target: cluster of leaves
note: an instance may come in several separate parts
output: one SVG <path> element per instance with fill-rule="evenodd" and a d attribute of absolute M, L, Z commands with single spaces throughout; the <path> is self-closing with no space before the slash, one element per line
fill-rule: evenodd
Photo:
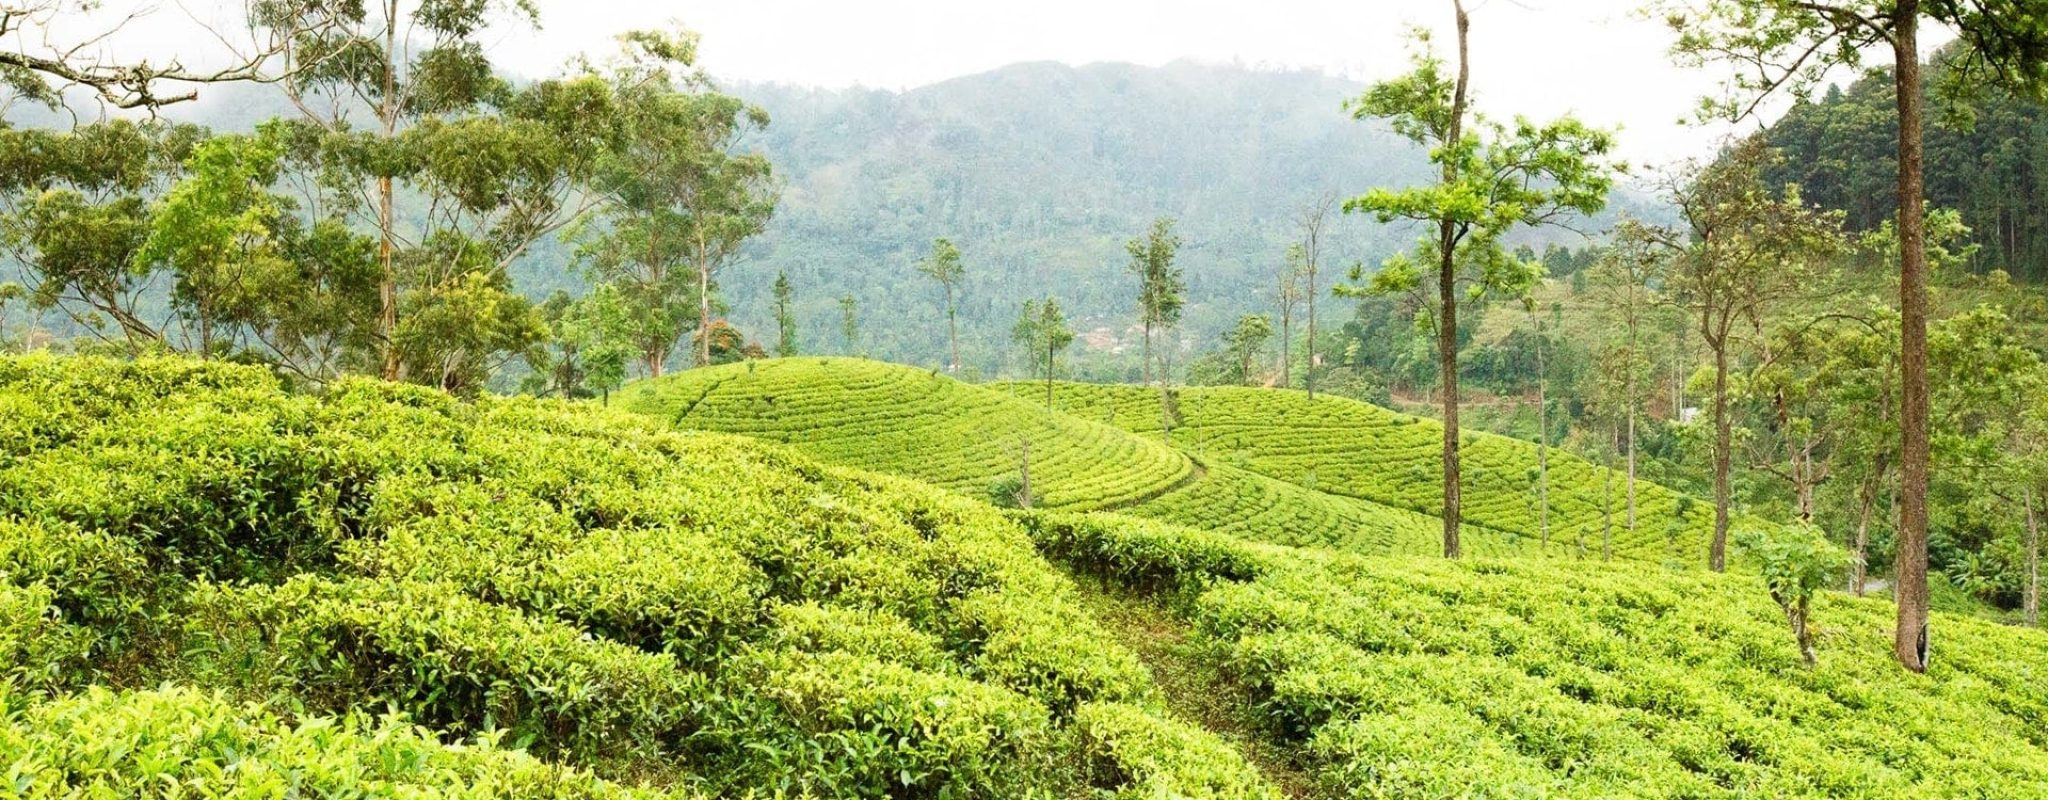
<path fill-rule="evenodd" d="M 417 784 L 436 790 L 506 791 L 466 770 L 547 781 L 568 796 L 622 792 L 578 773 L 715 796 L 747 788 L 769 796 L 1065 796 L 1092 791 L 1176 793 L 1174 780 L 1234 788 L 1206 796 L 1265 797 L 1266 790 L 1211 736 L 1159 715 L 1146 669 L 1087 621 L 1065 579 L 1037 556 L 1025 531 L 990 507 L 901 480 L 826 468 L 777 446 L 722 435 L 681 433 L 630 415 L 525 398 L 464 403 L 436 390 L 346 379 L 318 397 L 286 393 L 265 370 L 164 358 L 129 362 L 35 356 L 0 360 L 0 654 L 0 744 L 20 743 L 15 785 L 32 795 L 95 786 L 119 794 L 162 785 L 208 785 L 230 753 L 244 754 L 255 787 L 279 771 L 308 770 L 344 789 Z M 294 710 L 291 725 L 268 718 L 254 706 Z M 432 742 L 478 740 L 486 746 L 446 752 Z M 220 694 L 134 690 L 168 683 Z M 372 724 L 360 715 L 389 711 L 404 718 Z"/>
<path fill-rule="evenodd" d="M 1964 619 L 1938 618 L 1947 645 L 1927 676 L 1904 674 L 1890 661 L 1889 604 L 1834 595 L 1813 598 L 1817 666 L 1808 667 L 1762 580 L 1742 575 L 1673 574 L 1616 565 L 1499 561 L 1399 560 L 1250 544 L 1210 532 L 1106 517 L 1027 513 L 1021 517 L 1049 555 L 1135 588 L 1178 593 L 1202 648 L 1254 691 L 1270 724 L 1262 734 L 1289 751 L 1331 796 L 1367 798 L 1428 796 L 1835 797 L 1874 792 L 1947 797 L 2018 796 L 2048 790 L 2048 746 L 2032 721 L 2045 711 L 2036 686 L 2047 647 L 2034 632 Z"/>

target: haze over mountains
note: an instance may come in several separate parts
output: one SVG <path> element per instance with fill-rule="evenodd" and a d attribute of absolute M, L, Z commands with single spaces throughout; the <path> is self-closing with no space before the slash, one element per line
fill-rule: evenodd
<path fill-rule="evenodd" d="M 936 236 L 953 237 L 965 254 L 967 276 L 960 311 L 964 361 L 980 374 L 995 374 L 1007 364 L 1009 326 L 1023 299 L 1054 295 L 1081 329 L 1121 331 L 1131 318 L 1133 281 L 1125 272 L 1124 244 L 1160 215 L 1176 217 L 1189 289 L 1183 338 L 1207 344 L 1242 313 L 1271 311 L 1273 272 L 1297 232 L 1301 209 L 1318 195 L 1341 198 L 1381 185 L 1405 185 L 1427 179 L 1427 160 L 1418 148 L 1376 125 L 1352 120 L 1343 107 L 1364 85 L 1327 74 L 1180 61 L 1156 68 L 1126 64 L 1023 63 L 904 91 L 737 84 L 723 87 L 768 111 L 772 122 L 755 142 L 772 160 L 783 187 L 767 233 L 749 245 L 749 258 L 719 276 L 731 319 L 752 338 L 767 339 L 772 329 L 768 288 L 780 270 L 793 280 L 806 350 L 841 352 L 839 298 L 853 295 L 865 324 L 861 349 L 879 359 L 938 364 L 942 338 L 927 335 L 943 318 L 938 290 L 913 270 Z M 295 112 L 271 86 L 211 87 L 198 102 L 166 109 L 165 117 L 232 131 Z M 1321 284 L 1335 282 L 1354 261 L 1371 265 L 1413 239 L 1412 230 L 1334 213 Z M 517 267 L 516 283 L 531 296 L 581 284 L 568 247 L 550 239 Z M 1578 247 L 1587 240 L 1572 231 L 1550 230 L 1529 241 Z M 1621 191 L 1614 203 L 1656 214 L 1655 204 Z M 1114 372 L 1101 354 L 1082 353 L 1080 363 Z M 17 111 L 19 123 L 52 122 Z"/>

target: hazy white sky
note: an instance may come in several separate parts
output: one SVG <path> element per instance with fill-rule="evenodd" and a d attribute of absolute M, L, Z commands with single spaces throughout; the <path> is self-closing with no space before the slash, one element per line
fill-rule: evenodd
<path fill-rule="evenodd" d="M 542 29 L 498 34 L 495 51 L 506 63 L 541 73 L 578 51 L 604 50 L 609 36 L 622 28 L 660 25 L 672 19 L 703 33 L 702 64 L 720 77 L 814 85 L 907 88 L 1031 59 L 1069 62 L 1124 61 L 1155 65 L 1182 58 L 1271 66 L 1316 68 L 1365 80 L 1395 74 L 1405 66 L 1405 32 L 1418 25 L 1437 29 L 1446 44 L 1452 16 L 1448 0 L 1264 0 L 1256 3 L 1209 0 L 866 0 L 855 2 L 820 0 L 667 0 L 541 0 Z M 1504 118 L 1516 113 L 1547 117 L 1571 111 L 1596 124 L 1621 127 L 1624 155 L 1632 160 L 1660 162 L 1704 153 L 1727 129 L 1681 124 L 1716 77 L 1673 66 L 1665 53 L 1670 37 L 1661 21 L 1638 18 L 1639 0 L 1470 0 L 1474 83 L 1482 109 Z"/>
<path fill-rule="evenodd" d="M 1405 66 L 1405 31 L 1420 25 L 1447 34 L 1452 17 L 1448 0 L 1262 0 L 1256 3 L 1183 0 L 540 0 L 541 28 L 494 30 L 485 40 L 499 63 L 521 74 L 548 75 L 577 53 L 604 54 L 618 31 L 679 23 L 703 34 L 702 65 L 720 78 L 839 87 L 909 88 L 1025 60 L 1053 60 L 1077 64 L 1113 60 L 1155 65 L 1182 58 L 1270 67 L 1315 68 L 1367 81 L 1398 73 Z M 1471 0 L 1474 83 L 1481 110 L 1503 118 L 1519 113 L 1543 118 L 1571 112 L 1597 125 L 1620 128 L 1624 157 L 1652 165 L 1705 154 L 1731 128 L 1688 124 L 1697 98 L 1715 87 L 1717 75 L 1672 66 L 1666 52 L 1671 36 L 1660 21 L 1639 17 L 1640 0 Z M 176 24 L 187 17 L 218 22 L 242 8 L 238 0 L 135 0 L 165 3 L 143 28 L 155 49 L 205 46 Z"/>

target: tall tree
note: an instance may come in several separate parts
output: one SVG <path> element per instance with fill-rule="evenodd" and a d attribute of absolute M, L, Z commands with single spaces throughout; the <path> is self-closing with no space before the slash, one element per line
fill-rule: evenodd
<path fill-rule="evenodd" d="M 1621 409 L 1626 466 L 1625 492 L 1626 498 L 1625 528 L 1633 534 L 1637 519 L 1637 425 L 1644 401 L 1642 389 L 1650 371 L 1650 359 L 1641 337 L 1656 299 L 1652 281 L 1665 271 L 1664 260 L 1670 254 L 1657 243 L 1657 235 L 1638 221 L 1624 220 L 1616 226 L 1610 247 L 1592 269 L 1595 300 L 1603 316 L 1613 324 L 1614 336 L 1602 361 L 1601 372 L 1615 404 Z"/>
<path fill-rule="evenodd" d="M 567 236 L 578 242 L 577 259 L 588 280 L 615 287 L 628 317 L 643 372 L 658 378 L 685 334 L 695 328 L 700 342 L 712 306 L 711 285 L 698 269 L 700 228 L 716 221 L 697 218 L 698 210 L 717 201 L 704 196 L 726 191 L 712 184 L 722 179 L 720 144 L 754 112 L 743 103 L 721 93 L 694 68 L 698 38 L 694 33 L 636 31 L 623 37 L 624 50 L 602 71 L 587 66 L 586 73 L 603 76 L 620 99 L 625 130 L 621 147 L 602 155 L 592 180 L 591 192 L 605 199 L 601 210 L 580 220 Z M 714 249 L 727 244 L 714 238 Z"/>
<path fill-rule="evenodd" d="M 1242 314 L 1237 323 L 1225 336 L 1225 347 L 1231 357 L 1239 385 L 1257 385 L 1257 360 L 1273 333 L 1270 319 L 1262 315 Z"/>
<path fill-rule="evenodd" d="M 1731 148 L 1718 160 L 1676 178 L 1671 198 L 1688 228 L 1684 233 L 1665 231 L 1662 239 L 1673 252 L 1665 279 L 1667 300 L 1685 312 L 1713 356 L 1713 387 L 1715 527 L 1709 550 L 1709 567 L 1716 572 L 1725 570 L 1730 519 L 1733 419 L 1729 406 L 1731 365 L 1740 333 L 1757 327 L 1784 304 L 1797 298 L 1818 296 L 1816 281 L 1826 263 L 1845 247 L 1840 230 L 1840 214 L 1807 208 L 1794 186 L 1774 194 L 1763 184 L 1762 171 L 1772 154 L 1759 140 L 1751 139 Z"/>
<path fill-rule="evenodd" d="M 1299 243 L 1289 247 L 1277 275 L 1276 300 L 1280 314 L 1279 387 L 1291 388 L 1292 323 L 1294 308 L 1301 302 L 1302 281 L 1307 271 L 1305 251 Z"/>
<path fill-rule="evenodd" d="M 838 303 L 841 314 L 841 330 L 846 354 L 850 356 L 861 356 L 859 349 L 860 333 L 856 298 L 849 294 L 840 298 Z"/>
<path fill-rule="evenodd" d="M 787 357 L 797 355 L 799 351 L 798 336 L 798 328 L 794 314 L 794 291 L 786 272 L 779 272 L 773 287 L 773 300 L 778 332 L 776 356 Z"/>
<path fill-rule="evenodd" d="M 1047 411 L 1053 410 L 1053 382 L 1056 371 L 1058 354 L 1069 346 L 1076 338 L 1055 298 L 1048 297 L 1042 301 L 1026 300 L 1012 331 L 1013 340 L 1022 346 L 1034 371 L 1042 375 L 1045 382 Z"/>
<path fill-rule="evenodd" d="M 1319 292 L 1317 277 L 1323 253 L 1323 239 L 1329 211 L 1338 204 L 1335 193 L 1325 193 L 1319 195 L 1300 210 L 1299 217 L 1302 277 L 1302 294 L 1306 301 L 1305 364 L 1304 386 L 1309 400 L 1313 402 L 1316 380 L 1322 360 L 1317 350 L 1316 307 Z"/>
<path fill-rule="evenodd" d="M 1541 266 L 1510 257 L 1500 240 L 1512 228 L 1556 223 L 1603 208 L 1612 180 L 1612 137 L 1568 117 L 1543 125 L 1520 119 L 1510 128 L 1469 118 L 1469 19 L 1461 0 L 1454 0 L 1457 58 L 1456 75 L 1446 75 L 1444 63 L 1430 51 L 1427 34 L 1420 34 L 1410 73 L 1375 85 L 1348 106 L 1357 119 L 1385 119 L 1397 133 L 1426 148 L 1439 171 L 1435 184 L 1400 190 L 1379 188 L 1344 202 L 1345 211 L 1371 214 L 1383 221 L 1410 220 L 1434 226 L 1434 236 L 1423 241 L 1415 254 L 1393 257 L 1372 277 L 1368 292 L 1417 295 L 1427 271 L 1434 271 L 1435 297 L 1418 308 L 1435 327 L 1442 392 L 1443 537 L 1445 557 L 1459 558 L 1461 513 L 1458 401 L 1458 306 L 1461 283 L 1472 283 L 1475 291 L 1523 295 L 1536 278 Z"/>
<path fill-rule="evenodd" d="M 1173 231 L 1173 219 L 1163 216 L 1155 220 L 1145 236 L 1131 240 L 1125 245 L 1130 258 L 1129 271 L 1139 278 L 1138 303 L 1144 339 L 1143 357 L 1148 383 L 1155 372 L 1161 399 L 1163 441 L 1171 442 L 1171 417 L 1168 396 L 1169 378 L 1164 355 L 1165 347 L 1154 347 L 1154 332 L 1164 333 L 1179 323 L 1185 299 L 1186 286 L 1182 270 L 1174 262 L 1181 240 Z M 1155 371 L 1153 361 L 1155 353 L 1159 353 L 1159 362 Z"/>
<path fill-rule="evenodd" d="M 958 288 L 964 276 L 964 267 L 959 249 L 950 239 L 942 237 L 934 240 L 930 254 L 916 265 L 917 271 L 941 284 L 948 325 L 948 335 L 951 357 L 949 372 L 958 373 L 960 366 L 960 357 L 957 330 L 957 309 L 956 304 Z"/>
<path fill-rule="evenodd" d="M 1962 44 L 1950 88 L 1966 91 L 1973 84 L 1995 83 L 2015 92 L 2038 97 L 2048 93 L 2048 4 L 2037 0 L 1664 0 L 1658 4 L 1680 35 L 1673 52 L 1682 61 L 1695 64 L 1718 61 L 1737 64 L 1724 99 L 1707 101 L 1706 111 L 1737 119 L 1751 115 L 1768 96 L 1787 91 L 1804 96 L 1837 67 L 1859 67 L 1867 49 L 1890 46 L 1898 117 L 1897 224 L 1900 238 L 1901 432 L 1901 505 L 1894 593 L 1898 606 L 1894 656 L 1910 671 L 1925 671 L 1928 651 L 1927 535 L 1930 447 L 1927 348 L 1928 305 L 1924 243 L 1924 112 L 1919 41 L 1923 21 L 1954 31 Z"/>

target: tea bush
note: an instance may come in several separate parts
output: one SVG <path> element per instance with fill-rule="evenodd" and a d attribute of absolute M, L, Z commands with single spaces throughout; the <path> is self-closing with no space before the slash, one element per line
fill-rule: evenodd
<path fill-rule="evenodd" d="M 591 406 L 511 398 L 463 402 L 430 390 L 351 379 L 314 396 L 287 392 L 259 369 L 170 359 L 132 362 L 28 356 L 0 361 L 0 425 L 0 651 L 4 658 L 0 766 L 38 793 L 128 795 L 174 784 L 197 796 L 265 796 L 273 776 L 308 771 L 303 791 L 481 797 L 513 793 L 521 775 L 568 796 L 638 796 L 606 779 L 686 793 L 830 797 L 1058 797 L 1171 785 L 1178 773 L 1142 766 L 1228 758 L 1195 736 L 1135 737 L 1106 753 L 1081 734 L 1081 708 L 1116 702 L 1170 730 L 1147 671 L 1082 612 L 1068 579 L 1036 553 L 1030 533 L 994 507 L 906 480 L 828 467 L 781 446 L 720 434 L 674 432 L 666 423 Z M 1178 454 L 1152 449 L 1158 480 L 1171 484 Z M 206 780 L 243 758 L 253 784 Z M 361 715 L 389 712 L 404 720 L 372 723 Z M 435 740 L 496 743 L 443 749 Z"/>
<path fill-rule="evenodd" d="M 693 370 L 630 386 L 620 394 L 624 406 L 683 428 L 737 433 L 791 444 L 833 463 L 910 477 L 1005 506 L 1019 506 L 1021 440 L 1029 440 L 1033 507 L 1068 511 L 1114 511 L 1230 532 L 1248 538 L 1287 544 L 1339 547 L 1369 552 L 1425 552 L 1440 539 L 1440 521 L 1406 507 L 1314 491 L 1216 459 L 1195 460 L 1150 436 L 1139 436 L 1103 423 L 1090 404 L 1056 400 L 1068 413 L 1047 411 L 1042 396 L 1017 383 L 1014 395 L 908 367 L 858 359 L 788 358 Z M 1494 546 L 1485 536 L 1475 536 L 1474 550 L 1488 553 Z M 1092 398 L 1091 387 L 1061 385 Z"/>
<path fill-rule="evenodd" d="M 1059 559 L 1113 565 L 1103 570 L 1137 586 L 1171 584 L 1201 648 L 1258 697 L 1269 740 L 1293 753 L 1328 795 L 1340 797 L 2048 797 L 2048 694 L 2041 690 L 2048 643 L 2040 632 L 1938 614 L 1943 646 L 1927 676 L 1906 673 L 1891 659 L 1890 604 L 1829 593 L 1814 601 L 1817 666 L 1809 668 L 1762 580 L 1746 576 L 1671 572 L 1624 564 L 1383 558 L 1241 543 L 1217 534 L 1101 517 L 1081 522 L 1052 515 L 1019 516 Z"/>
<path fill-rule="evenodd" d="M 1441 424 L 1345 398 L 1323 395 L 1310 402 L 1303 392 L 1243 387 L 1184 387 L 1176 393 L 1180 421 L 1173 433 L 1174 442 L 1208 461 L 1226 463 L 1266 477 L 1418 515 L 1437 515 L 1441 506 Z M 1626 528 L 1625 477 L 1583 459 L 1553 448 L 1549 460 L 1550 539 L 1553 553 L 1564 554 L 1580 543 L 1597 555 L 1603 535 L 1611 535 L 1616 555 L 1654 561 L 1702 553 L 1712 525 L 1712 507 L 1650 482 L 1638 480 L 1638 521 L 1633 533 Z M 1540 539 L 1534 443 L 1482 432 L 1469 432 L 1463 441 L 1463 512 L 1469 552 L 1497 555 L 1531 553 Z M 1158 393 L 1140 386 L 1060 384 L 1055 393 L 1057 407 L 1088 418 L 1105 420 L 1134 433 L 1156 436 L 1160 423 Z M 1367 553 L 1440 552 L 1440 526 L 1437 540 L 1409 535 L 1392 544 L 1352 549 Z M 996 390 L 1031 397 L 1032 383 L 996 384 Z"/>

